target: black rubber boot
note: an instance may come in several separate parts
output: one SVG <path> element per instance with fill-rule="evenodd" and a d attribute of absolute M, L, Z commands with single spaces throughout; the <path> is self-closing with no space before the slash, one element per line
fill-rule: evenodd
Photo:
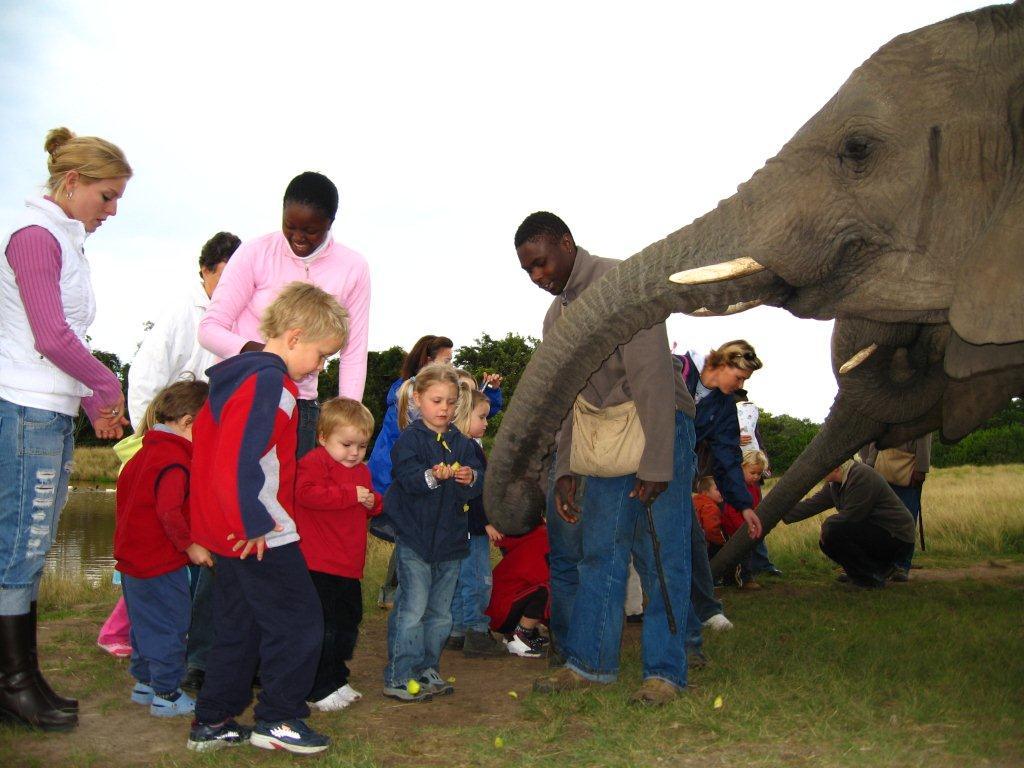
<path fill-rule="evenodd" d="M 39 666 L 37 644 L 37 602 L 32 602 L 30 608 L 30 661 L 33 667 L 38 673 L 40 688 L 53 707 L 61 711 L 69 713 L 77 713 L 79 709 L 79 703 L 77 699 L 60 696 L 52 688 L 46 680 Z"/>
<path fill-rule="evenodd" d="M 508 653 L 504 646 L 493 638 L 489 632 L 467 631 L 463 647 L 463 655 L 468 658 L 485 658 L 506 657 Z"/>
<path fill-rule="evenodd" d="M 31 649 L 35 643 L 33 630 L 34 626 L 30 613 L 11 616 L 0 616 L 0 719 L 14 722 L 46 731 L 65 731 L 73 729 L 78 723 L 78 714 L 65 712 L 54 707 L 40 687 L 40 676 L 32 661 Z"/>

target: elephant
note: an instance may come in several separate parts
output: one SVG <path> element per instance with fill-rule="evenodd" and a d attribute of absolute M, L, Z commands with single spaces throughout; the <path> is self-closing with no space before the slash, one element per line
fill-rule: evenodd
<path fill-rule="evenodd" d="M 676 311 L 699 316 L 732 314 L 761 304 L 782 307 L 799 318 L 836 319 L 830 349 L 839 391 L 817 436 L 764 499 L 758 512 L 766 531 L 831 470 L 871 440 L 885 447 L 938 429 L 942 441 L 957 442 L 1024 389 L 1024 131 L 1024 1 L 966 13 L 894 38 L 855 70 L 841 88 L 760 170 L 713 210 L 621 263 L 570 305 L 532 357 L 503 420 L 490 459 L 483 497 L 493 523 L 508 533 L 520 533 L 545 505 L 540 471 L 560 425 L 590 375 L 617 346 Z M 745 526 L 714 559 L 716 576 L 741 557 L 750 545 Z"/>

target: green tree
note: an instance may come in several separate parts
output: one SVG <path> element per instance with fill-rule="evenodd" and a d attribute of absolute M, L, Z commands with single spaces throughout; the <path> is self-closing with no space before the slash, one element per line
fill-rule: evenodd
<path fill-rule="evenodd" d="M 761 410 L 758 422 L 758 430 L 761 436 L 764 449 L 770 460 L 772 474 L 778 476 L 786 471 L 819 431 L 820 425 L 805 419 L 800 419 L 784 414 L 776 416 L 767 411 Z"/>
<path fill-rule="evenodd" d="M 481 379 L 484 373 L 499 373 L 503 376 L 502 391 L 506 408 L 512 397 L 523 372 L 540 341 L 533 337 L 509 333 L 502 339 L 494 339 L 486 333 L 474 340 L 474 344 L 460 347 L 454 357 L 455 364 L 471 373 L 477 380 Z M 502 413 L 500 413 L 489 422 L 487 434 L 491 436 L 495 435 L 501 422 Z"/>

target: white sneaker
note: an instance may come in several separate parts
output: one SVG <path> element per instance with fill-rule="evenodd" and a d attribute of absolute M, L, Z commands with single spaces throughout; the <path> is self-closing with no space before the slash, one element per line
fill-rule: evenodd
<path fill-rule="evenodd" d="M 537 658 L 543 655 L 541 651 L 532 647 L 517 636 L 513 635 L 506 645 L 508 652 L 513 655 L 526 658 Z"/>
<path fill-rule="evenodd" d="M 326 697 L 320 700 L 311 703 L 312 707 L 322 712 L 337 711 L 341 710 L 349 706 L 353 700 L 341 696 L 338 691 L 334 691 Z"/>
<path fill-rule="evenodd" d="M 733 629 L 734 625 L 724 614 L 720 613 L 712 616 L 702 624 L 703 627 L 717 631 L 724 631 Z"/>
<path fill-rule="evenodd" d="M 335 691 L 335 694 L 351 702 L 359 701 L 362 697 L 362 694 L 353 688 L 348 684 L 345 685 Z"/>

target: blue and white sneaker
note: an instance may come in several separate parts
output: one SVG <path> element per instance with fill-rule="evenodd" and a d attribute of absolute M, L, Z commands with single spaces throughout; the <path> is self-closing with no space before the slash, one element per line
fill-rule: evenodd
<path fill-rule="evenodd" d="M 239 725 L 234 719 L 229 718 L 219 723 L 205 724 L 193 720 L 186 748 L 195 751 L 212 751 L 226 747 L 236 746 L 249 742 L 252 729 L 246 726 Z"/>
<path fill-rule="evenodd" d="M 330 742 L 330 738 L 311 729 L 303 720 L 297 718 L 283 721 L 271 721 L 257 720 L 250 736 L 250 744 L 263 749 L 282 749 L 293 753 L 306 754 L 318 753 L 326 749 Z"/>
<path fill-rule="evenodd" d="M 158 694 L 154 694 L 152 702 L 150 705 L 150 715 L 158 717 L 170 717 L 184 715 L 192 716 L 195 710 L 195 700 L 179 688 L 177 691 L 177 697 L 173 699 L 164 698 Z"/>
<path fill-rule="evenodd" d="M 132 689 L 131 698 L 132 702 L 142 705 L 151 705 L 155 694 L 154 690 L 150 685 L 139 682 L 138 681 Z"/>

